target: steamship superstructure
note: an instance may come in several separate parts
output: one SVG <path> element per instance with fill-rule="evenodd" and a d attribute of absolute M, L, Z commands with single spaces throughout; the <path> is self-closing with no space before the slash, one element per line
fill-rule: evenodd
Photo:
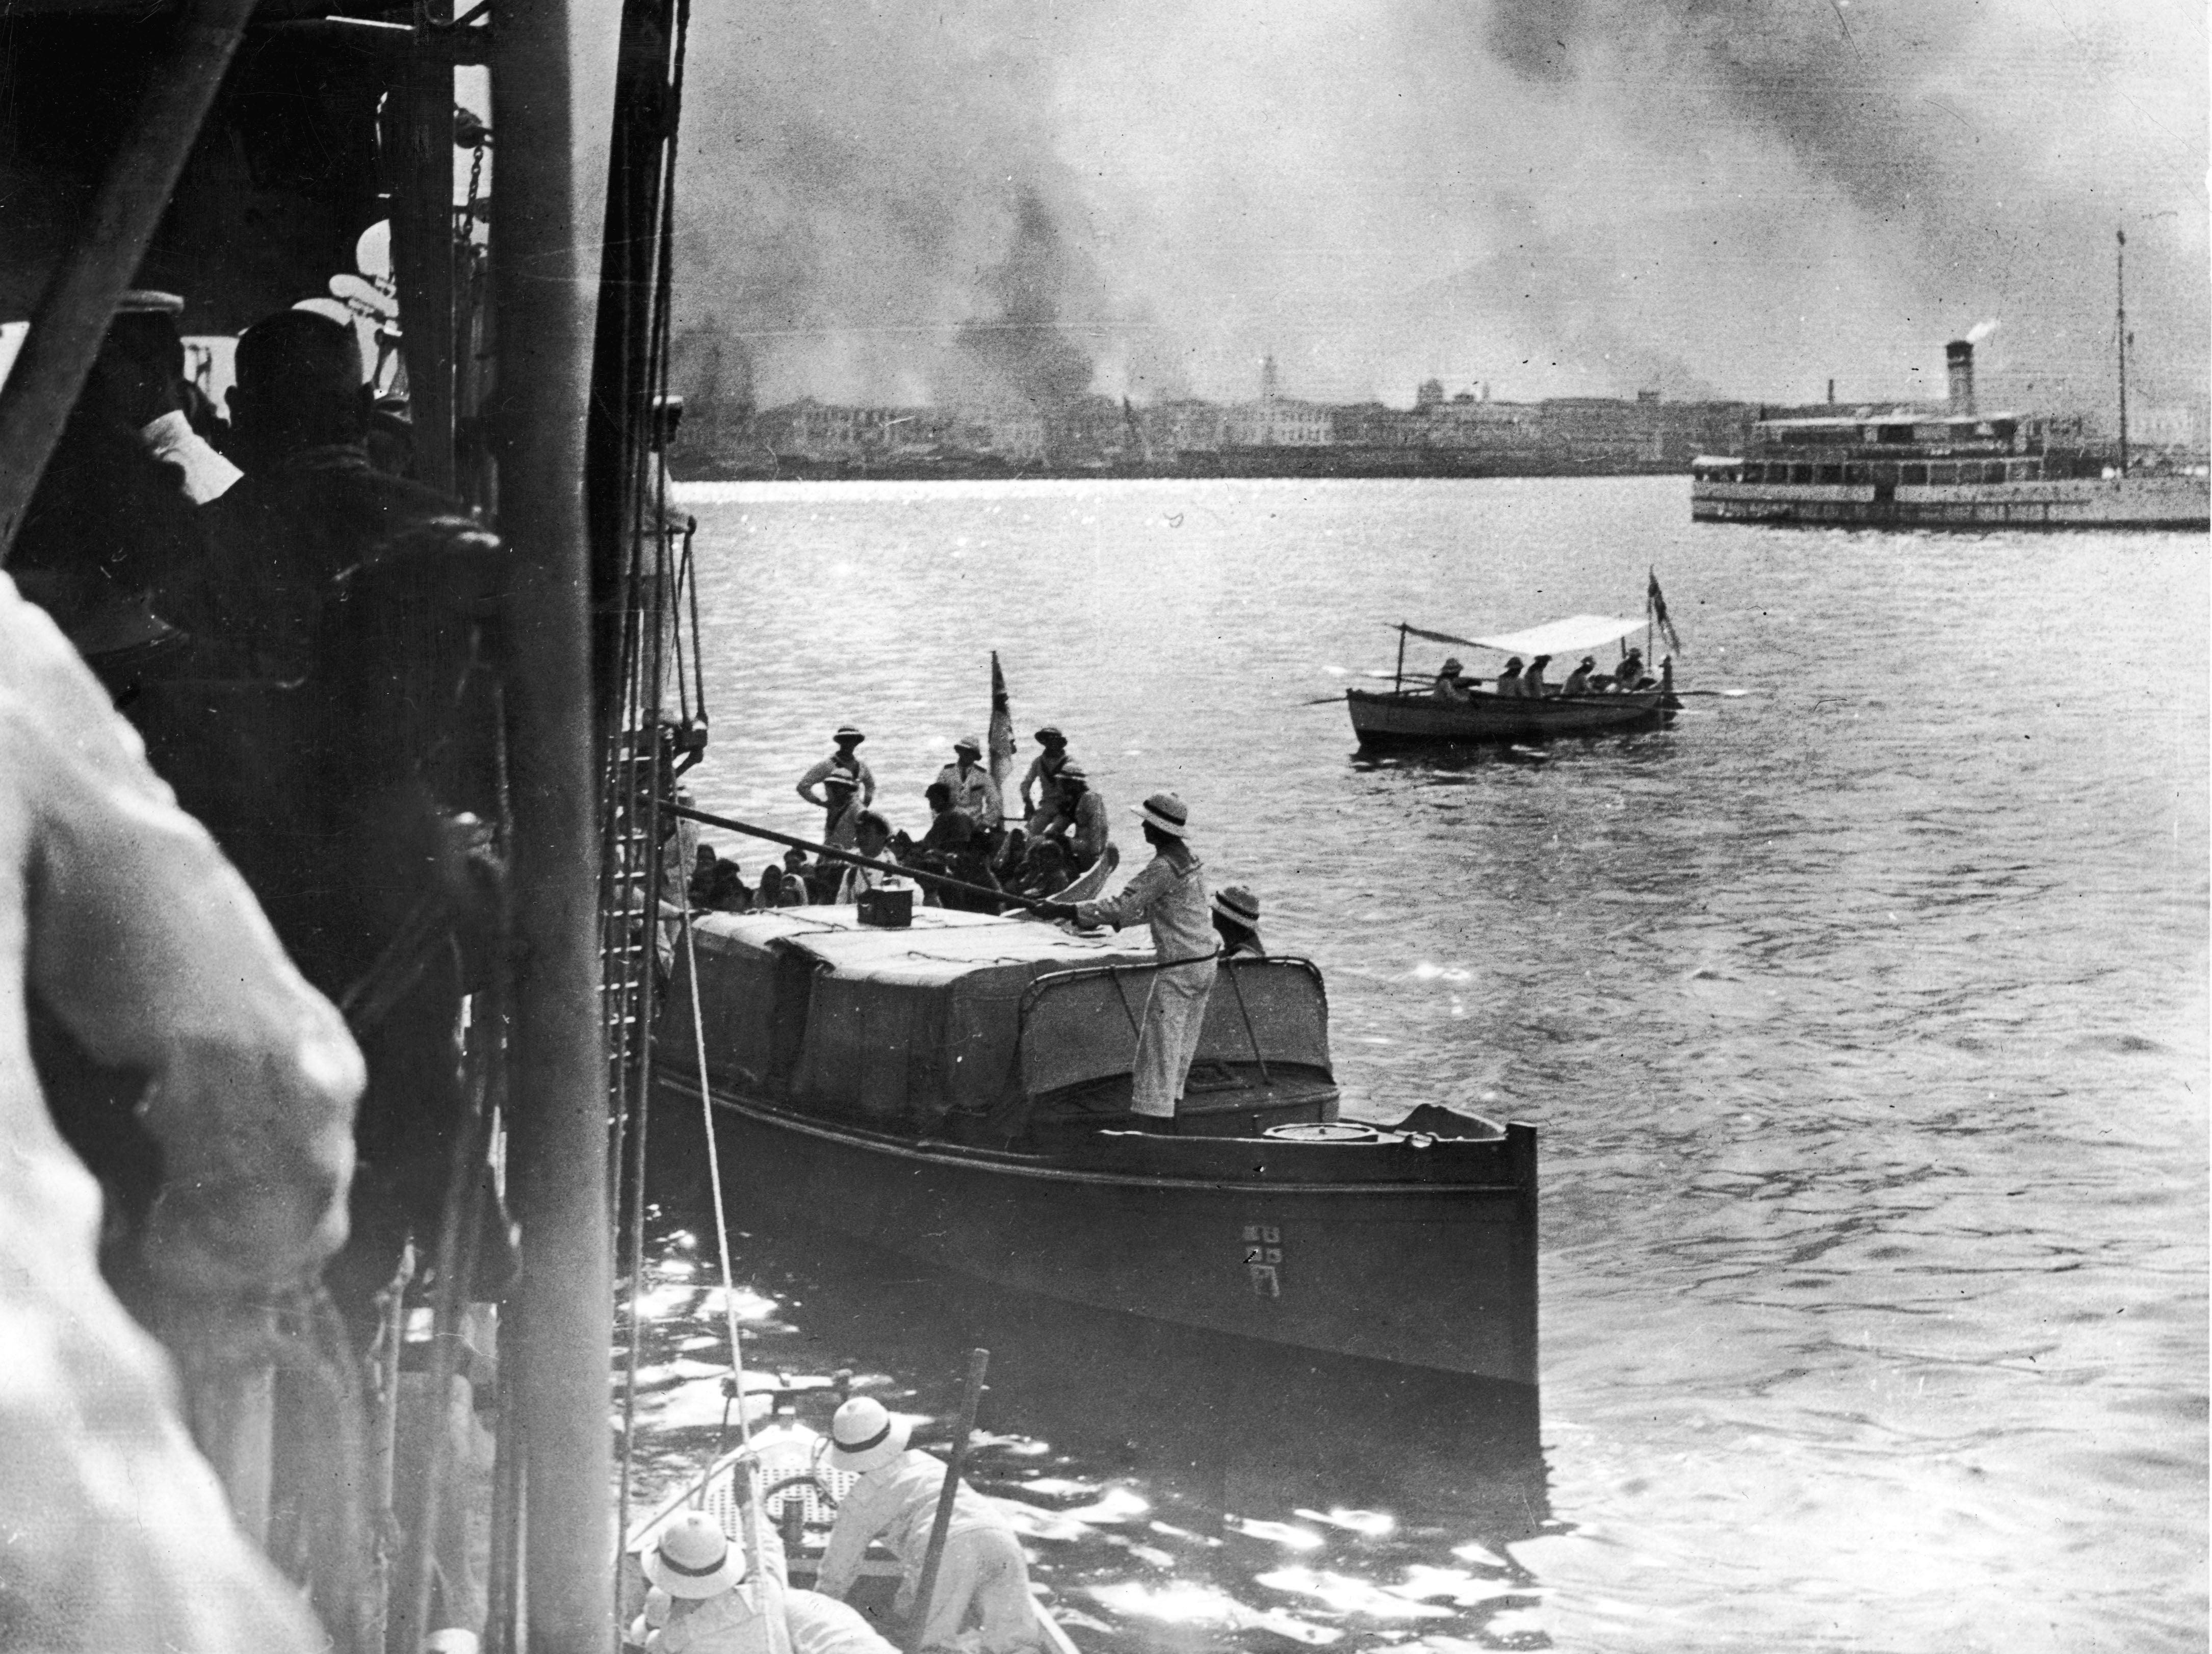
<path fill-rule="evenodd" d="M 2086 439 L 2080 419 L 1978 410 L 1975 398 L 1972 344 L 1962 339 L 1947 345 L 1949 402 L 1943 407 L 1905 406 L 1757 420 L 1741 457 L 1700 456 L 1692 465 L 1692 520 L 1949 530 L 2205 528 L 2212 520 L 2203 465 L 2177 470 L 2162 459 L 2130 468 L 2126 450 Z"/>

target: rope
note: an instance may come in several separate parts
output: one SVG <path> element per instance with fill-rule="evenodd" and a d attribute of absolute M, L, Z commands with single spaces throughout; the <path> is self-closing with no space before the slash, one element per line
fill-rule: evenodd
<path fill-rule="evenodd" d="M 1038 912 L 1054 903 L 999 888 L 980 886 L 922 868 L 875 859 L 685 806 L 672 805 L 667 806 L 673 816 L 811 852 L 821 857 L 927 883 Z"/>
<path fill-rule="evenodd" d="M 1263 1086 L 1272 1087 L 1272 1080 L 1232 962 L 1224 958 L 1220 969 L 1229 978 L 1256 1063 Z"/>
<path fill-rule="evenodd" d="M 742 1457 L 741 1464 L 747 1485 L 745 1542 L 750 1554 L 750 1566 L 757 1570 L 765 1566 L 760 1524 L 762 1516 L 758 1460 L 751 1455 L 750 1422 L 744 1404 L 744 1371 L 735 1298 L 726 1198 L 721 1177 L 717 1130 L 708 1079 L 702 1006 L 691 918 L 687 909 L 682 925 L 699 1089 L 715 1220 L 726 1329 L 729 1349 Z"/>

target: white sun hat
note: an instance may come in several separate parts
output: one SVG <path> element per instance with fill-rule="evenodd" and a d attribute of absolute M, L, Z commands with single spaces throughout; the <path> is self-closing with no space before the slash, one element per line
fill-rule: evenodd
<path fill-rule="evenodd" d="M 742 1580 L 747 1569 L 741 1548 L 732 1544 L 714 1516 L 700 1510 L 682 1512 L 663 1530 L 656 1545 L 643 1555 L 641 1566 L 647 1580 L 675 1597 L 696 1599 L 717 1596 Z"/>
<path fill-rule="evenodd" d="M 861 1474 L 892 1461 L 905 1450 L 910 1435 L 908 1422 L 893 1414 L 872 1397 L 859 1396 L 844 1402 L 832 1418 L 830 1457 L 835 1467 Z"/>

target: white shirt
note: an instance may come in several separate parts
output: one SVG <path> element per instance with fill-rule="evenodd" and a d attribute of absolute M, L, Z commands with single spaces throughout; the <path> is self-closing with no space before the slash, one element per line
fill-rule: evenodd
<path fill-rule="evenodd" d="M 986 830 L 997 828 L 1003 820 L 1004 810 L 1000 788 L 988 768 L 979 763 L 967 767 L 964 775 L 958 763 L 944 767 L 936 779 L 951 790 L 953 807 L 962 810 Z"/>
<path fill-rule="evenodd" d="M 824 1594 L 842 1597 L 855 1581 L 869 1543 L 879 1537 L 899 1560 L 908 1584 L 918 1583 L 946 1469 L 945 1463 L 920 1450 L 908 1449 L 889 1462 L 863 1474 L 839 1505 L 836 1521 L 819 1567 L 816 1587 Z M 957 1490 L 947 1536 L 975 1529 L 1009 1528 L 1006 1516 L 962 1481 Z"/>
<path fill-rule="evenodd" d="M 183 493 L 192 504 L 202 505 L 222 496 L 244 475 L 193 429 L 183 411 L 171 410 L 141 428 L 137 435 L 151 458 L 178 466 L 183 473 Z"/>

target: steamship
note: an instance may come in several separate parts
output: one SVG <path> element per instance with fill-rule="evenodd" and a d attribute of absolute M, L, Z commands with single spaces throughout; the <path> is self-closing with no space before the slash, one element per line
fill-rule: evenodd
<path fill-rule="evenodd" d="M 1937 530 L 2043 529 L 2204 529 L 2212 523 L 2204 467 L 2176 470 L 2162 460 L 2130 467 L 2124 438 L 2118 451 L 2087 438 L 2081 418 L 1980 412 L 1976 406 L 1972 344 L 1960 339 L 1946 345 L 1949 399 L 1943 408 L 1906 406 L 1758 420 L 1739 457 L 1699 456 L 1692 464 L 1692 513 L 1693 521 Z"/>

